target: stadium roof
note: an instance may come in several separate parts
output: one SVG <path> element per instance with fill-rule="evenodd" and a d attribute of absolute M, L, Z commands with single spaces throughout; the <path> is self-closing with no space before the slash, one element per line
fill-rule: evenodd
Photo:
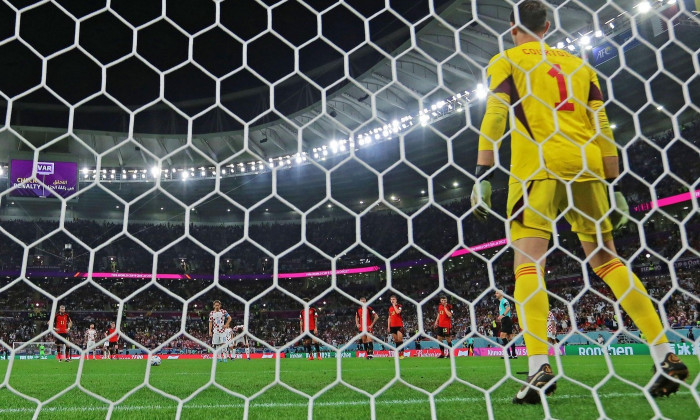
<path fill-rule="evenodd" d="M 239 163 L 282 161 L 298 156 L 313 159 L 314 149 L 385 126 L 462 92 L 472 92 L 484 79 L 484 69 L 490 57 L 511 44 L 507 20 L 512 8 L 503 0 L 465 1 L 390 1 L 393 10 L 384 10 L 384 2 L 370 0 L 286 2 L 244 0 L 215 2 L 209 0 L 167 1 L 163 12 L 160 0 L 139 1 L 113 0 L 108 10 L 105 2 L 16 0 L 0 5 L 0 90 L 14 102 L 6 129 L 0 130 L 0 162 L 7 162 L 11 154 L 39 147 L 69 133 L 69 104 L 76 105 L 72 132 L 97 153 L 102 153 L 101 168 L 149 170 L 165 155 L 162 168 L 192 168 L 195 174 L 218 163 L 232 164 L 240 174 Z M 655 109 L 658 103 L 673 114 L 687 102 L 668 76 L 657 73 L 657 56 L 643 44 L 625 55 L 627 70 L 619 71 L 619 58 L 600 65 L 601 73 L 612 76 L 616 104 L 609 111 L 623 141 L 635 137 L 630 113 L 640 111 L 650 133 L 670 127 L 668 115 Z M 470 171 L 475 160 L 476 132 L 483 109 L 479 100 L 466 106 L 471 111 L 435 119 L 426 127 L 408 126 L 404 144 L 407 159 L 430 175 L 447 164 L 448 138 L 458 133 L 451 145 L 456 163 Z M 579 40 L 600 30 L 607 39 L 629 30 L 631 17 L 637 15 L 641 36 L 661 46 L 661 42 L 648 35 L 634 0 L 607 3 L 603 1 L 585 2 L 587 8 L 600 9 L 595 22 L 579 2 L 549 1 L 557 10 L 548 43 L 570 42 L 577 51 L 586 48 Z M 676 29 L 677 43 L 664 47 L 659 57 L 667 72 L 685 82 L 694 74 L 691 53 L 698 48 L 697 26 Z M 48 153 L 70 153 L 82 167 L 96 167 L 96 154 L 69 136 L 44 149 Z M 357 153 L 381 171 L 400 157 L 398 144 L 373 145 Z M 421 181 L 406 169 L 397 192 L 422 190 Z M 444 182 L 446 186 L 467 178 L 454 168 L 447 168 Z M 649 96 L 642 93 L 645 77 L 651 77 Z M 339 161 L 331 156 L 319 165 L 328 167 Z M 7 100 L 0 96 L 0 107 L 6 109 Z M 45 75 L 46 86 L 35 89 Z M 190 129 L 193 146 L 186 146 Z M 127 110 L 134 112 L 133 122 Z"/>

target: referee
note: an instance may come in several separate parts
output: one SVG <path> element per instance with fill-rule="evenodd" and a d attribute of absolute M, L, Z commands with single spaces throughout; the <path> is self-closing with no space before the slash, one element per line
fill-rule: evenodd
<path fill-rule="evenodd" d="M 516 349 L 514 345 L 507 347 L 510 340 L 512 340 L 513 334 L 513 324 L 511 316 L 511 306 L 508 300 L 503 296 L 503 291 L 499 289 L 496 291 L 495 295 L 499 302 L 499 314 L 498 319 L 501 323 L 500 334 L 499 332 L 502 344 L 506 349 L 506 355 L 513 359 L 517 359 Z M 505 356 L 500 357 L 504 358 Z"/>

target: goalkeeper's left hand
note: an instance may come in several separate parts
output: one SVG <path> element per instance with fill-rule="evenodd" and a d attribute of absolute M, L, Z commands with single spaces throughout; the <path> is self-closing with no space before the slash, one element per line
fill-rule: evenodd
<path fill-rule="evenodd" d="M 619 191 L 615 191 L 613 197 L 614 203 L 614 207 L 613 211 L 610 215 L 610 220 L 613 226 L 613 230 L 616 231 L 626 224 L 629 220 L 629 207 L 626 199 L 624 195 Z"/>
<path fill-rule="evenodd" d="M 470 199 L 472 207 L 474 207 L 473 213 L 479 221 L 486 222 L 491 206 L 491 196 L 492 190 L 490 181 L 484 179 L 478 183 L 479 187 L 477 187 L 477 183 L 474 184 Z M 480 187 L 480 195 L 478 189 Z"/>

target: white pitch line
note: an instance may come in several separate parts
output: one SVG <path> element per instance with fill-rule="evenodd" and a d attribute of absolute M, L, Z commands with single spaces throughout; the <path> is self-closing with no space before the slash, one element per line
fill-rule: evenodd
<path fill-rule="evenodd" d="M 70 412 L 94 412 L 107 411 L 108 407 L 91 407 L 77 406 L 75 407 L 48 407 L 42 408 L 41 413 Z M 168 406 L 157 405 L 139 406 L 118 405 L 114 407 L 115 411 L 153 411 L 176 410 L 176 405 Z M 243 402 L 233 404 L 190 404 L 182 406 L 184 410 L 224 409 L 239 408 L 244 408 Z M 309 403 L 280 403 L 276 402 L 264 403 L 251 402 L 250 408 L 264 408 L 268 409 L 285 408 L 307 408 Z M 313 407 L 334 407 L 368 405 L 368 400 L 356 401 L 315 402 Z M 427 404 L 427 397 L 423 399 L 385 400 L 376 400 L 376 404 L 381 405 L 410 404 Z M 454 397 L 450 398 L 436 398 L 436 403 L 450 403 L 454 402 L 465 403 L 472 403 L 485 402 L 485 398 L 475 398 Z M 599 398 L 610 398 L 641 397 L 640 393 L 607 393 L 599 395 Z M 25 407 L 23 408 L 14 408 L 0 409 L 0 414 L 27 413 L 33 413 L 36 409 Z M 584 398 L 589 395 L 552 395 L 547 400 L 564 400 Z M 492 402 L 510 402 L 511 398 L 492 398 Z M 691 393 L 685 391 L 676 393 L 682 395 L 687 395 Z"/>

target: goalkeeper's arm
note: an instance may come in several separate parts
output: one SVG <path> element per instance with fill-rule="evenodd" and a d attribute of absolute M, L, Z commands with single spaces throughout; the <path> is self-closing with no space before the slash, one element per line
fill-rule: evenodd
<path fill-rule="evenodd" d="M 629 218 L 629 208 L 626 199 L 615 182 L 619 175 L 619 159 L 617 149 L 604 106 L 603 99 L 595 72 L 591 70 L 591 77 L 592 89 L 589 97 L 588 106 L 589 111 L 588 116 L 592 126 L 596 128 L 597 134 L 594 141 L 601 151 L 605 178 L 608 183 L 613 185 L 613 197 L 611 201 L 612 207 L 617 210 L 610 214 L 610 219 L 614 230 L 618 229 L 628 222 Z"/>
<path fill-rule="evenodd" d="M 508 108 L 509 96 L 503 93 L 498 93 L 489 97 L 485 114 L 481 126 L 481 135 L 479 139 L 477 162 L 475 173 L 477 180 L 474 185 L 471 196 L 471 203 L 474 208 L 474 215 L 480 220 L 485 221 L 488 215 L 488 211 L 491 207 L 491 186 L 490 179 L 493 172 L 488 172 L 495 163 L 494 152 L 494 147 L 500 147 L 500 140 L 504 133 L 508 114 Z"/>
<path fill-rule="evenodd" d="M 618 211 L 613 211 L 610 216 L 610 220 L 613 226 L 613 230 L 617 230 L 627 223 L 629 220 L 629 207 L 626 199 L 619 187 L 615 182 L 619 175 L 619 160 L 618 156 L 603 156 L 603 163 L 606 180 L 608 183 L 613 185 L 613 192 L 612 207 Z"/>

